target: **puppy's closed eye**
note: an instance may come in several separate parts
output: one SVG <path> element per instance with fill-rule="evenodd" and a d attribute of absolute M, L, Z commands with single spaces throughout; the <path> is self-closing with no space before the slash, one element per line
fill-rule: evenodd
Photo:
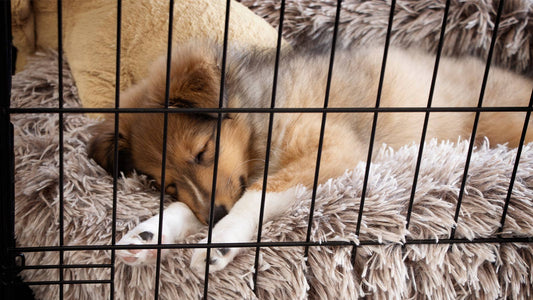
<path fill-rule="evenodd" d="M 204 146 L 194 154 L 194 159 L 193 157 L 192 163 L 200 165 L 209 165 L 212 161 L 212 150 L 211 152 L 213 142 L 211 138 L 204 144 Z"/>
<path fill-rule="evenodd" d="M 205 151 L 206 153 L 206 148 L 205 148 L 202 150 L 195 156 L 194 161 L 197 164 L 202 164 L 203 160 L 204 162 Z"/>
<path fill-rule="evenodd" d="M 179 98 L 175 98 L 169 99 L 169 105 L 178 108 L 194 108 L 198 106 L 192 101 L 178 97 Z"/>

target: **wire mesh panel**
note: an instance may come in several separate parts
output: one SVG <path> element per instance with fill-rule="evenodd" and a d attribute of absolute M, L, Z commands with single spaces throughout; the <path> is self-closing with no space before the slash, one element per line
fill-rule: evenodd
<path fill-rule="evenodd" d="M 13 293 L 10 289 L 10 285 L 18 284 L 14 279 L 16 275 L 14 257 L 12 253 L 8 252 L 8 248 L 15 248 L 14 236 L 13 199 L 14 195 L 13 190 L 13 175 L 11 171 L 13 168 L 13 129 L 9 121 L 9 113 L 8 113 L 11 82 L 11 57 L 12 57 L 10 24 L 11 20 L 10 15 L 10 7 L 9 2 L 2 2 L 0 5 L 0 13 L 2 17 L 2 21 L 0 33 L 1 37 L 0 58 L 0 64 L 1 72 L 0 76 L 1 92 L 0 98 L 2 110 L 0 118 L 0 151 L 2 159 L 1 162 L 0 187 L 1 201 L 1 216 L 2 222 L 1 227 L 1 250 L 0 259 L 2 279 L 1 287 L 2 295 L 13 297 Z"/>
<path fill-rule="evenodd" d="M 504 230 L 510 209 L 521 209 L 512 205 L 513 192 L 527 135 L 533 103 L 533 90 L 527 106 L 485 106 L 484 101 L 495 48 L 498 41 L 498 30 L 505 4 L 503 0 L 498 2 L 482 81 L 476 106 L 435 106 L 433 101 L 437 86 L 451 4 L 448 0 L 443 5 L 442 21 L 433 64 L 433 69 L 425 107 L 408 107 L 383 105 L 382 100 L 387 92 L 387 70 L 397 6 L 396 1 L 391 1 L 384 43 L 381 47 L 379 74 L 376 79 L 375 105 L 360 107 L 332 106 L 330 102 L 337 61 L 339 28 L 343 18 L 343 1 L 337 0 L 334 20 L 332 24 L 330 45 L 327 50 L 328 64 L 326 79 L 322 105 L 318 107 L 280 107 L 279 70 L 283 68 L 283 36 L 287 2 L 283 0 L 279 1 L 279 13 L 277 43 L 272 49 L 272 79 L 263 79 L 271 83 L 268 107 L 227 107 L 229 52 L 231 48 L 230 34 L 231 6 L 237 4 L 228 0 L 225 6 L 224 34 L 221 43 L 221 55 L 217 107 L 203 108 L 171 105 L 171 92 L 173 49 L 178 44 L 173 38 L 175 9 L 175 1 L 169 0 L 167 45 L 165 63 L 164 105 L 149 107 L 124 107 L 121 80 L 121 62 L 126 54 L 122 45 L 123 16 L 121 0 L 116 1 L 116 51 L 114 107 L 102 108 L 74 107 L 64 101 L 64 80 L 70 81 L 71 77 L 64 75 L 63 46 L 63 2 L 57 0 L 57 107 L 10 106 L 11 74 L 12 69 L 10 3 L 6 1 L 2 2 L 2 61 L 1 136 L 2 256 L 2 278 L 15 278 L 17 271 L 56 270 L 56 277 L 37 281 L 28 280 L 26 284 L 34 287 L 51 286 L 58 289 L 53 293 L 62 300 L 73 285 L 102 285 L 108 298 L 123 298 L 119 293 L 123 273 L 116 251 L 154 249 L 155 259 L 151 286 L 153 299 L 162 298 L 162 276 L 169 276 L 163 257 L 163 252 L 172 250 L 189 251 L 206 248 L 205 267 L 201 280 L 202 289 L 191 296 L 217 297 L 210 293 L 210 285 L 220 283 L 219 279 L 210 274 L 214 251 L 227 251 L 231 248 L 253 249 L 253 263 L 250 267 L 250 289 L 260 298 L 264 255 L 272 254 L 271 249 L 297 249 L 307 271 L 316 263 L 316 252 L 344 248 L 349 254 L 350 272 L 361 274 L 369 271 L 360 266 L 363 259 L 378 259 L 370 254 L 377 248 L 400 246 L 404 257 L 391 255 L 390 259 L 407 260 L 416 255 L 413 246 L 426 245 L 448 251 L 457 251 L 457 245 L 480 244 L 532 243 L 533 236 L 520 235 Z M 171 124 L 175 115 L 197 116 L 204 114 L 214 116 L 213 162 L 205 243 L 186 242 L 164 243 L 164 229 L 165 207 L 168 203 L 165 189 L 168 185 L 168 161 L 174 159 L 169 153 L 169 135 L 173 134 Z M 216 189 L 226 183 L 217 181 L 222 148 L 221 141 L 222 124 L 229 113 L 265 116 L 267 126 L 264 151 L 261 155 L 262 171 L 257 182 L 261 182 L 257 234 L 254 239 L 246 242 L 218 243 L 214 237 L 216 210 Z M 67 118 L 85 114 L 104 114 L 113 120 L 112 151 L 112 195 L 107 208 L 110 212 L 104 218 L 109 225 L 110 240 L 106 243 L 76 243 L 76 237 L 68 236 L 73 217 L 64 192 L 74 188 L 65 172 L 66 148 L 72 148 L 64 133 L 72 129 Z M 51 200 L 48 208 L 54 216 L 57 228 L 57 243 L 44 245 L 15 245 L 15 204 L 14 182 L 15 175 L 12 118 L 26 116 L 52 118 L 57 122 L 57 198 Z M 303 235 L 300 240 L 264 241 L 264 235 L 269 177 L 279 166 L 271 164 L 276 150 L 271 148 L 276 132 L 275 120 L 293 114 L 320 115 L 316 154 L 308 200 L 305 205 L 306 223 L 294 225 Z M 120 175 L 121 147 L 121 124 L 123 115 L 162 115 L 161 153 L 157 210 L 157 234 L 152 244 L 118 244 L 117 240 L 121 218 L 121 189 L 127 189 L 127 180 Z M 477 131 L 482 115 L 494 112 L 517 113 L 524 114 L 520 124 L 521 132 L 509 177 L 509 182 L 497 220 L 499 230 L 490 235 L 458 234 L 457 229 L 463 215 L 476 214 L 463 207 L 467 194 L 477 192 L 468 188 L 472 157 L 475 152 Z M 321 169 L 324 165 L 323 149 L 325 136 L 332 133 L 327 130 L 328 116 L 340 114 L 353 116 L 370 115 L 371 124 L 367 134 L 360 135 L 365 149 L 364 167 L 352 171 L 362 179 L 352 197 L 357 199 L 357 205 L 349 209 L 354 213 L 348 235 L 354 238 L 317 238 L 316 212 L 324 213 L 320 201 L 321 186 L 333 190 L 334 182 L 320 182 Z M 409 196 L 404 200 L 405 207 L 397 210 L 402 214 L 401 227 L 406 236 L 395 243 L 365 232 L 377 211 L 372 186 L 379 164 L 373 164 L 380 146 L 376 141 L 380 135 L 378 124 L 383 117 L 391 114 L 416 114 L 423 115 L 414 163 L 410 179 Z M 442 203 L 446 202 L 447 193 L 456 193 L 457 201 L 453 204 L 447 203 L 441 206 L 452 212 L 454 227 L 443 229 L 447 236 L 417 238 L 424 202 L 417 210 L 418 183 L 425 179 L 422 174 L 424 156 L 427 152 L 430 119 L 437 114 L 473 114 L 472 124 L 458 187 L 442 191 Z M 96 251 L 106 258 L 97 263 L 73 263 L 74 252 Z M 105 277 L 93 278 L 76 276 L 76 270 L 106 269 Z M 22 285 L 13 280 L 3 279 L 2 286 L 6 300 L 13 298 L 14 286 Z M 26 264 L 24 255 L 39 257 L 54 257 L 55 264 Z M 360 296 L 374 292 L 370 286 Z M 513 219 L 513 226 L 524 226 Z M 318 223 L 324 225 L 323 215 Z M 393 221 L 373 220 L 386 223 Z M 384 175 L 383 181 L 390 180 Z"/>

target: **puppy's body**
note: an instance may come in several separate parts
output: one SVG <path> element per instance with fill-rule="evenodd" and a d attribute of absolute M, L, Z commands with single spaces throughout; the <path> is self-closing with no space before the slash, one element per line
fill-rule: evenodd
<path fill-rule="evenodd" d="M 215 195 L 216 213 L 230 211 L 213 229 L 213 242 L 249 242 L 257 229 L 269 119 L 269 113 L 225 113 L 221 124 L 219 165 Z M 202 113 L 192 115 L 171 113 L 168 120 L 168 132 L 165 189 L 187 205 L 202 222 L 208 222 L 215 147 L 216 114 Z M 281 213 L 292 204 L 297 186 L 311 187 L 314 180 L 322 113 L 278 113 L 274 115 L 264 219 L 270 219 Z M 221 53 L 213 45 L 191 44 L 179 48 L 173 53 L 170 79 L 170 106 L 209 108 L 218 107 L 219 98 Z M 383 49 L 362 49 L 357 51 L 338 52 L 335 59 L 327 107 L 376 107 Z M 366 160 L 374 113 L 328 113 L 322 149 L 319 182 L 338 176 L 361 161 Z M 224 106 L 232 108 L 267 108 L 271 107 L 275 52 L 244 52 L 229 48 L 224 91 Z M 322 108 L 326 97 L 329 55 L 312 55 L 289 53 L 281 57 L 275 100 L 275 108 Z M 427 107 L 434 63 L 434 58 L 422 53 L 391 48 L 389 53 L 379 107 Z M 121 114 L 119 150 L 124 159 L 118 162 L 124 170 L 134 168 L 153 177 L 161 185 L 161 159 L 163 135 L 163 116 L 159 114 Z M 476 107 L 478 103 L 485 64 L 474 59 L 445 59 L 441 60 L 431 107 Z M 527 106 L 533 86 L 533 81 L 492 67 L 482 106 Z M 381 112 L 378 118 L 374 144 L 385 144 L 395 147 L 420 140 L 425 113 L 397 113 Z M 494 143 L 508 142 L 513 146 L 518 143 L 525 116 L 525 112 L 482 112 L 476 136 L 487 136 Z M 129 89 L 123 97 L 123 107 L 164 107 L 165 69 L 160 61 L 146 80 Z M 473 112 L 433 112 L 429 120 L 427 137 L 445 139 L 469 138 L 474 120 Z M 90 148 L 91 156 L 110 170 L 113 164 L 112 119 L 99 126 Z M 211 252 L 211 270 L 219 270 L 232 260 L 240 249 L 231 248 Z M 122 243 L 149 243 L 154 241 L 139 238 L 147 229 L 140 225 L 141 229 L 134 229 L 123 238 Z M 187 218 L 187 222 L 173 227 L 173 231 L 185 232 L 198 229 L 198 222 Z M 201 272 L 205 263 L 205 250 L 198 249 L 191 264 Z M 118 253 L 130 263 L 143 263 L 136 253 Z M 167 231 L 162 242 L 173 243 L 177 234 Z M 531 129 L 526 138 L 533 141 Z M 156 236 L 157 228 L 148 231 Z"/>

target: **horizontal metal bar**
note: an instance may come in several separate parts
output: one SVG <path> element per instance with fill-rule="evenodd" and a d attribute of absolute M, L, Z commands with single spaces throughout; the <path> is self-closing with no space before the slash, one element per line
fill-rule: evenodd
<path fill-rule="evenodd" d="M 31 247 L 10 248 L 9 251 L 16 252 L 33 252 L 64 251 L 74 251 L 107 250 L 115 249 L 116 250 L 139 249 L 179 249 L 202 248 L 235 248 L 258 247 L 283 247 L 306 246 L 351 246 L 358 245 L 353 242 L 347 241 L 329 241 L 319 242 L 291 241 L 289 242 L 259 242 L 235 243 L 187 244 L 165 244 L 159 245 L 155 244 L 137 245 L 105 245 L 65 246 L 61 247 L 57 246 Z M 533 243 L 533 237 L 518 237 L 504 238 L 493 237 L 489 238 L 478 238 L 470 240 L 466 239 L 424 239 L 408 240 L 404 243 L 396 243 L 399 245 L 431 244 L 443 244 L 498 243 Z M 358 246 L 369 246 L 390 245 L 393 243 L 382 242 L 371 240 L 359 242 Z"/>
<path fill-rule="evenodd" d="M 529 107 L 516 106 L 514 107 L 417 107 L 333 107 L 323 108 L 319 107 L 313 108 L 167 108 L 70 108 L 11 108 L 7 110 L 11 114 L 60 113 L 111 113 L 189 113 L 193 114 L 204 113 L 372 113 L 379 112 L 377 113 L 397 112 L 399 113 L 436 112 L 525 112 L 533 110 Z"/>
<path fill-rule="evenodd" d="M 49 285 L 70 284 L 110 284 L 114 281 L 110 280 L 65 280 L 61 281 L 33 281 L 25 282 L 25 284 L 30 285 Z"/>
<path fill-rule="evenodd" d="M 66 264 L 64 265 L 31 265 L 16 267 L 19 269 L 25 269 L 29 270 L 36 269 L 57 269 L 61 268 L 68 269 L 81 269 L 102 268 L 110 268 L 114 266 L 111 264 L 78 264 L 74 265 Z"/>

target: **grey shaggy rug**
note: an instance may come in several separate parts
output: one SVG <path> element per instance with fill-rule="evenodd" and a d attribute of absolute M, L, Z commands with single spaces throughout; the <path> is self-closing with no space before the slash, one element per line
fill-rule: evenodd
<path fill-rule="evenodd" d="M 360 235 L 354 236 L 364 175 L 364 163 L 318 188 L 311 241 L 384 241 L 385 246 L 358 246 L 355 267 L 350 263 L 351 247 L 311 247 L 307 264 L 301 247 L 265 248 L 261 250 L 256 296 L 252 291 L 252 273 L 255 251 L 249 248 L 224 270 L 210 275 L 209 296 L 215 299 L 289 299 L 418 298 L 445 299 L 467 298 L 494 299 L 500 298 L 529 299 L 533 296 L 533 244 L 401 245 L 407 239 L 447 239 L 452 228 L 457 225 L 456 237 L 470 239 L 496 236 L 516 151 L 500 145 L 490 149 L 487 142 L 477 147 L 473 155 L 459 222 L 455 224 L 453 218 L 468 145 L 463 141 L 438 143 L 431 140 L 426 146 L 409 230 L 405 229 L 406 215 L 418 145 L 409 145 L 396 151 L 383 147 L 372 164 Z M 18 246 L 46 246 L 59 244 L 58 162 L 58 119 L 56 115 L 12 115 L 15 131 L 16 179 L 16 233 Z M 96 121 L 81 114 L 66 114 L 64 121 L 64 244 L 69 245 L 107 245 L 111 243 L 112 177 L 86 157 L 86 145 L 90 136 L 88 129 Z M 12 107 L 58 107 L 56 58 L 51 52 L 37 55 L 27 69 L 13 77 Z M 158 212 L 159 194 L 144 175 L 118 179 L 117 240 L 137 224 Z M 533 143 L 524 147 L 504 230 L 506 236 L 533 236 Z M 506 9 L 516 9 L 504 15 L 515 29 L 496 50 L 496 59 L 523 72 L 531 70 L 531 4 L 509 0 Z M 188 268 L 192 250 L 168 250 L 173 252 L 161 262 L 160 299 L 199 299 L 203 293 L 203 280 Z M 483 54 L 488 44 L 485 38 L 491 27 L 486 16 L 493 16 L 492 1 L 452 1 L 456 7 L 463 7 L 462 13 L 456 15 L 457 25 L 449 27 L 465 34 L 458 45 L 446 51 L 455 54 L 469 52 Z M 441 21 L 424 22 L 418 15 L 440 19 L 441 4 L 424 4 L 420 1 L 398 1 L 398 14 L 403 11 L 406 21 L 425 26 L 406 27 L 395 33 L 395 42 L 409 44 L 408 39 L 419 40 L 421 45 L 432 46 Z M 301 190 L 297 204 L 283 217 L 264 225 L 263 241 L 305 241 L 311 191 Z M 383 38 L 388 15 L 385 1 L 343 1 L 352 8 L 352 20 L 342 24 L 363 40 Z M 131 267 L 117 261 L 115 272 L 115 299 L 148 299 L 154 296 L 155 266 Z M 284 26 L 289 40 L 294 43 L 301 37 L 311 37 L 319 43 L 330 29 L 312 23 L 302 24 L 298 18 Z M 108 299 L 109 284 L 65 285 L 65 299 Z M 65 251 L 65 264 L 110 264 L 111 251 Z M 309 6 L 308 1 L 289 0 L 288 4 L 311 16 L 319 25 L 332 21 L 331 1 L 320 1 L 321 7 Z M 69 268 L 64 270 L 65 280 L 108 280 L 111 273 L 108 268 Z M 79 106 L 75 85 L 66 65 L 64 71 L 64 98 L 66 107 Z M 26 265 L 57 264 L 60 260 L 57 252 L 26 253 Z M 31 269 L 22 272 L 26 281 L 59 280 L 57 269 Z M 59 287 L 53 286 L 32 286 L 39 299 L 58 299 Z M 259 13 L 261 8 L 268 8 L 270 1 L 241 1 Z M 207 235 L 205 231 L 186 238 L 185 243 L 195 243 Z M 345 45 L 363 43 L 343 34 L 340 38 Z M 277 17 L 273 8 L 267 19 Z"/>
<path fill-rule="evenodd" d="M 446 30 L 443 53 L 447 55 L 470 55 L 486 57 L 490 44 L 499 1 L 487 0 L 451 0 Z M 495 49 L 494 63 L 507 67 L 533 76 L 533 0 L 506 0 L 498 32 L 498 39 Z M 283 34 L 286 39 L 296 45 L 314 49 L 330 49 L 337 4 L 336 0 L 286 0 Z M 438 43 L 446 1 L 396 0 L 391 44 L 407 47 L 417 47 L 430 51 L 435 51 Z M 376 43 L 384 45 L 391 5 L 391 1 L 376 1 L 344 0 L 340 16 L 338 43 L 340 47 L 357 46 Z M 281 0 L 238 0 L 243 4 L 277 28 L 279 24 L 279 11 Z"/>
<path fill-rule="evenodd" d="M 407 206 L 418 147 L 409 145 L 395 152 L 383 147 L 371 169 L 360 237 L 354 235 L 364 175 L 364 163 L 319 187 L 317 196 L 311 241 L 383 241 L 385 246 L 362 246 L 358 248 L 355 268 L 350 264 L 351 247 L 311 247 L 307 267 L 300 247 L 265 248 L 261 252 L 256 296 L 252 291 L 252 271 L 255 249 L 248 249 L 224 270 L 210 276 L 209 292 L 213 299 L 342 299 L 366 296 L 381 298 L 430 298 L 435 299 L 476 298 L 496 298 L 529 299 L 533 290 L 533 249 L 531 244 L 501 244 L 411 245 L 401 247 L 406 238 L 419 239 L 447 238 L 452 227 L 457 226 L 456 237 L 470 239 L 496 236 L 516 151 L 502 146 L 490 149 L 487 142 L 476 149 L 472 158 L 466 192 L 458 225 L 453 219 L 468 144 L 430 141 L 426 146 L 409 232 L 405 227 Z M 16 234 L 18 246 L 43 246 L 58 245 L 58 165 L 58 119 L 56 115 L 12 115 L 15 130 L 16 178 Z M 105 245 L 111 243 L 112 179 L 103 169 L 87 158 L 86 145 L 90 136 L 88 129 L 96 121 L 81 114 L 66 114 L 64 122 L 64 211 L 65 245 Z M 13 82 L 12 107 L 58 107 L 57 70 L 54 53 L 39 54 L 27 70 L 15 75 Z M 119 238 L 138 223 L 158 213 L 159 194 L 144 176 L 118 179 L 117 232 Z M 524 148 L 504 231 L 509 236 L 533 236 L 533 143 Z M 202 296 L 203 280 L 189 269 L 190 250 L 172 250 L 173 254 L 162 260 L 160 299 L 196 299 Z M 297 204 L 283 218 L 264 224 L 263 241 L 305 241 L 311 193 L 302 189 Z M 116 299 L 149 299 L 154 295 L 155 266 L 131 267 L 116 261 L 115 287 Z M 65 299 L 107 299 L 109 285 L 83 284 L 65 286 Z M 110 251 L 66 251 L 65 264 L 110 264 Z M 80 280 L 109 279 L 109 269 L 74 268 L 64 270 L 65 280 Z M 66 108 L 79 106 L 76 91 L 67 66 L 64 67 L 64 96 Z M 26 253 L 27 265 L 57 264 L 60 258 L 56 252 Z M 58 271 L 53 269 L 25 270 L 22 274 L 27 281 L 58 280 Z M 38 299 L 57 299 L 58 286 L 33 286 Z M 207 235 L 205 231 L 187 238 L 184 242 L 195 243 Z"/>

